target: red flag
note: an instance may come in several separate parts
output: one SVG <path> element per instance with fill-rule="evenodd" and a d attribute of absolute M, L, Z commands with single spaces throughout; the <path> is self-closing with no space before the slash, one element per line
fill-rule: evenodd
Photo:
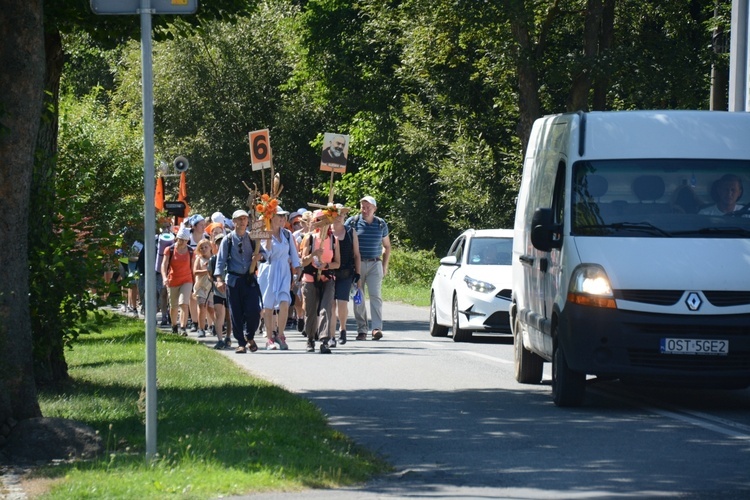
<path fill-rule="evenodd" d="M 190 211 L 190 207 L 187 202 L 187 197 L 186 176 L 186 172 L 182 172 L 180 175 L 179 192 L 178 197 L 178 201 L 185 203 L 184 217 L 188 216 Z"/>
<path fill-rule="evenodd" d="M 162 212 L 165 210 L 164 205 L 164 181 L 163 177 L 159 176 L 156 181 L 155 196 L 154 201 L 155 199 L 155 207 L 158 212 Z"/>

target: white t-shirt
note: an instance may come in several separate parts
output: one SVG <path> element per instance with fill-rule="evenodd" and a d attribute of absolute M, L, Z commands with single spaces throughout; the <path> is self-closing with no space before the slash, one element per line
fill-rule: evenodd
<path fill-rule="evenodd" d="M 703 209 L 699 211 L 699 214 L 708 215 L 726 215 L 726 213 L 721 211 L 715 204 L 711 206 Z M 741 205 L 735 205 L 734 211 L 742 210 L 745 207 Z M 746 217 L 749 214 L 745 214 Z"/>

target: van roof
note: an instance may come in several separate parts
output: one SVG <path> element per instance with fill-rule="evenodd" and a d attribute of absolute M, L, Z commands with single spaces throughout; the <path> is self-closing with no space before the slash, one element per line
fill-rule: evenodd
<path fill-rule="evenodd" d="M 575 146 L 572 150 L 582 158 L 590 159 L 647 158 L 694 158 L 723 159 L 750 159 L 750 113 L 707 111 L 633 111 L 595 112 L 559 115 L 563 120 L 570 122 L 572 132 L 577 130 L 583 132 L 583 143 L 578 133 L 571 133 L 570 144 Z"/>

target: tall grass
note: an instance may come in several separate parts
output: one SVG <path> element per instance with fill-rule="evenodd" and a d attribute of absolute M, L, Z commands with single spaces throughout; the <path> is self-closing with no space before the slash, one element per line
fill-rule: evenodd
<path fill-rule="evenodd" d="M 388 469 L 387 464 L 329 427 L 320 411 L 311 403 L 250 375 L 225 357 L 189 339 L 161 333 L 157 336 L 158 390 L 158 457 L 150 462 L 145 462 L 144 397 L 145 350 L 143 322 L 114 316 L 102 333 L 82 336 L 67 356 L 72 380 L 61 388 L 40 390 L 40 402 L 44 416 L 74 419 L 90 425 L 100 433 L 106 446 L 106 456 L 93 461 L 66 464 L 37 471 L 36 475 L 59 478 L 43 498 L 204 498 L 271 490 L 296 490 L 312 487 L 334 487 L 361 482 Z"/>

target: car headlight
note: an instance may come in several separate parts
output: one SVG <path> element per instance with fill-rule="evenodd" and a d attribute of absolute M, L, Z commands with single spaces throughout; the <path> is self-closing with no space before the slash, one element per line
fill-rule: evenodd
<path fill-rule="evenodd" d="M 568 292 L 568 301 L 576 304 L 595 307 L 612 308 L 616 308 L 616 304 L 607 274 L 600 266 L 592 265 L 582 265 L 575 270 L 572 275 Z"/>
<path fill-rule="evenodd" d="M 474 279 L 468 276 L 464 276 L 464 281 L 468 287 L 470 289 L 477 292 L 484 293 L 489 293 L 493 292 L 496 288 L 493 284 L 486 282 Z"/>

